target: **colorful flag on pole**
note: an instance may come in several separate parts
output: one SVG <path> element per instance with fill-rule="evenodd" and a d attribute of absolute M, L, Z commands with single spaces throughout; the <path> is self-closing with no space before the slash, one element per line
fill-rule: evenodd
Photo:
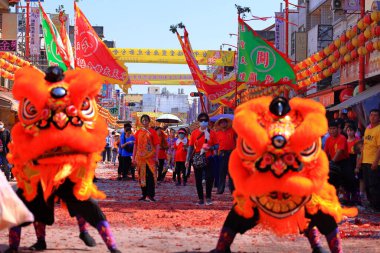
<path fill-rule="evenodd" d="M 285 56 L 284 56 L 269 43 L 257 35 L 253 29 L 249 26 L 239 17 L 238 21 L 239 23 L 238 52 L 237 65 L 238 63 L 237 76 L 237 81 L 250 85 L 288 84 L 296 84 L 296 76 L 292 66 Z"/>
<path fill-rule="evenodd" d="M 68 62 L 71 69 L 74 69 L 75 67 L 73 51 L 72 46 L 70 41 L 69 36 L 66 30 L 67 15 L 62 11 L 59 14 L 59 19 L 61 23 L 60 30 L 60 35 L 64 49 L 64 50 L 66 54 L 62 57 L 64 57 L 66 62 Z"/>
<path fill-rule="evenodd" d="M 181 37 L 177 31 L 177 37 L 181 45 L 186 60 L 198 91 L 204 93 L 207 97 L 213 104 L 220 103 L 223 98 L 228 98 L 236 93 L 236 90 L 239 91 L 246 88 L 245 84 L 240 83 L 236 83 L 236 79 L 235 77 L 225 80 L 219 82 L 208 77 L 201 71 L 195 58 L 192 53 L 191 45 L 188 36 L 186 29 L 184 29 L 184 42 Z"/>
<path fill-rule="evenodd" d="M 98 36 L 87 19 L 74 1 L 75 17 L 75 66 L 81 68 L 89 68 L 104 76 L 106 82 L 120 84 L 123 89 L 130 87 L 130 83 L 127 68 L 124 64 L 116 60 L 111 52 L 104 43 Z"/>
<path fill-rule="evenodd" d="M 64 49 L 63 44 L 58 31 L 48 15 L 45 12 L 40 2 L 39 5 L 41 18 L 41 22 L 44 36 L 47 58 L 49 66 L 57 66 L 61 67 L 64 71 L 67 70 L 67 66 L 69 66 L 68 62 L 67 65 L 62 56 L 66 54 Z"/>

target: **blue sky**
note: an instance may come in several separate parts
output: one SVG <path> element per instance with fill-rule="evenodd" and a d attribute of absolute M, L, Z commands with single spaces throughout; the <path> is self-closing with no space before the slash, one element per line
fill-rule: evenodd
<path fill-rule="evenodd" d="M 235 4 L 251 8 L 252 14 L 258 16 L 274 16 L 274 12 L 279 11 L 281 0 L 190 0 L 186 1 L 176 0 L 84 0 L 77 3 L 92 25 L 104 26 L 104 35 L 107 40 L 116 40 L 116 47 L 137 48 L 180 49 L 179 43 L 175 35 L 169 31 L 170 25 L 182 22 L 186 25 L 194 49 L 208 49 L 215 50 L 219 49 L 222 43 L 236 45 L 236 37 L 228 34 L 237 32 L 237 17 Z M 161 64 L 127 64 L 130 73 L 190 73 L 187 65 Z M 53 13 L 61 3 L 70 17 L 70 23 L 73 24 L 73 0 L 45 0 L 43 6 L 46 12 Z M 259 30 L 271 25 L 275 20 L 271 19 L 266 22 L 260 21 L 251 21 L 247 23 L 253 28 Z M 134 87 L 130 93 L 146 93 L 147 86 Z M 178 91 L 179 86 L 168 86 L 169 90 Z M 195 87 L 188 87 L 186 93 L 195 91 Z M 224 46 L 225 51 L 229 47 Z"/>

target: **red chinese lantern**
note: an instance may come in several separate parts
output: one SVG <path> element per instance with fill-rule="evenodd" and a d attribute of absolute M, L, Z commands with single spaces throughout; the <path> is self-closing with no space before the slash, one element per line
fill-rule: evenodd
<path fill-rule="evenodd" d="M 336 50 L 337 48 L 334 43 L 331 43 L 329 46 L 330 51 L 332 52 Z"/>
<path fill-rule="evenodd" d="M 360 33 L 362 34 L 358 35 L 358 44 L 359 46 L 363 46 L 364 45 L 366 41 L 366 37 L 365 37 L 364 33 Z"/>
<path fill-rule="evenodd" d="M 354 89 L 352 88 L 346 88 L 342 90 L 339 96 L 340 103 L 341 102 L 343 102 L 352 97 Z"/>
<path fill-rule="evenodd" d="M 380 36 L 380 25 L 379 27 L 378 25 L 374 27 L 374 34 L 376 37 Z"/>
<path fill-rule="evenodd" d="M 371 16 L 372 15 L 368 14 L 364 16 L 363 20 L 364 24 L 368 26 L 369 25 L 372 23 Z"/>
<path fill-rule="evenodd" d="M 348 118 L 351 120 L 356 120 L 357 116 L 355 112 L 353 110 L 349 110 L 347 114 Z"/>
<path fill-rule="evenodd" d="M 346 33 L 344 33 L 340 36 L 340 40 L 343 44 L 344 43 L 348 41 L 347 35 L 346 37 Z"/>
<path fill-rule="evenodd" d="M 374 51 L 373 41 L 372 43 L 372 41 L 368 41 L 366 44 L 366 48 L 370 53 Z"/>
<path fill-rule="evenodd" d="M 324 50 L 320 50 L 318 53 L 318 54 L 321 58 L 325 58 L 326 57 L 326 53 L 325 55 Z"/>
<path fill-rule="evenodd" d="M 347 46 L 348 51 L 351 51 L 355 48 L 351 41 L 350 41 L 346 43 L 346 48 Z"/>
<path fill-rule="evenodd" d="M 353 59 L 352 60 L 357 58 L 358 56 L 358 51 L 357 50 L 353 50 L 353 52 L 352 50 L 350 54 L 351 58 L 350 56 L 351 59 L 349 60 Z"/>
<path fill-rule="evenodd" d="M 339 59 L 340 58 L 340 54 L 339 50 L 335 50 L 333 54 L 335 58 L 335 59 Z"/>

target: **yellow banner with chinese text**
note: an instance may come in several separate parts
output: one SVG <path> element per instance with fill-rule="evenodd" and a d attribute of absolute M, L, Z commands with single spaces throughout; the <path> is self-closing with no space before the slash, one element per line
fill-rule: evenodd
<path fill-rule="evenodd" d="M 117 60 L 124 62 L 135 63 L 151 63 L 174 64 L 187 64 L 182 49 L 159 49 L 119 48 L 109 48 Z M 199 65 L 229 66 L 234 66 L 235 52 L 233 51 L 207 50 L 194 50 L 193 53 Z"/>

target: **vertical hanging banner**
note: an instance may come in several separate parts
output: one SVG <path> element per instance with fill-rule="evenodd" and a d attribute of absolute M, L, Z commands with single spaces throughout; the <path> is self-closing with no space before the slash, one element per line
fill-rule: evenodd
<path fill-rule="evenodd" d="M 40 55 L 40 15 L 39 8 L 37 7 L 31 7 L 30 10 L 30 54 L 32 55 L 36 55 L 36 56 Z"/>
<path fill-rule="evenodd" d="M 111 52 L 104 43 L 98 36 L 87 19 L 74 1 L 75 19 L 75 66 L 81 68 L 90 68 L 103 76 L 106 82 L 123 85 L 123 88 L 130 87 L 130 83 L 127 68 L 124 64 L 116 60 L 113 56 Z"/>
<path fill-rule="evenodd" d="M 280 51 L 284 53 L 285 51 L 285 31 L 284 13 L 282 12 L 276 12 L 275 15 L 275 48 Z"/>
<path fill-rule="evenodd" d="M 283 84 L 287 85 L 296 84 L 296 76 L 292 66 L 285 56 L 284 56 L 269 43 L 256 34 L 254 30 L 249 26 L 239 17 L 238 58 L 238 67 L 237 82 L 246 82 L 249 86 L 256 85 Z"/>

